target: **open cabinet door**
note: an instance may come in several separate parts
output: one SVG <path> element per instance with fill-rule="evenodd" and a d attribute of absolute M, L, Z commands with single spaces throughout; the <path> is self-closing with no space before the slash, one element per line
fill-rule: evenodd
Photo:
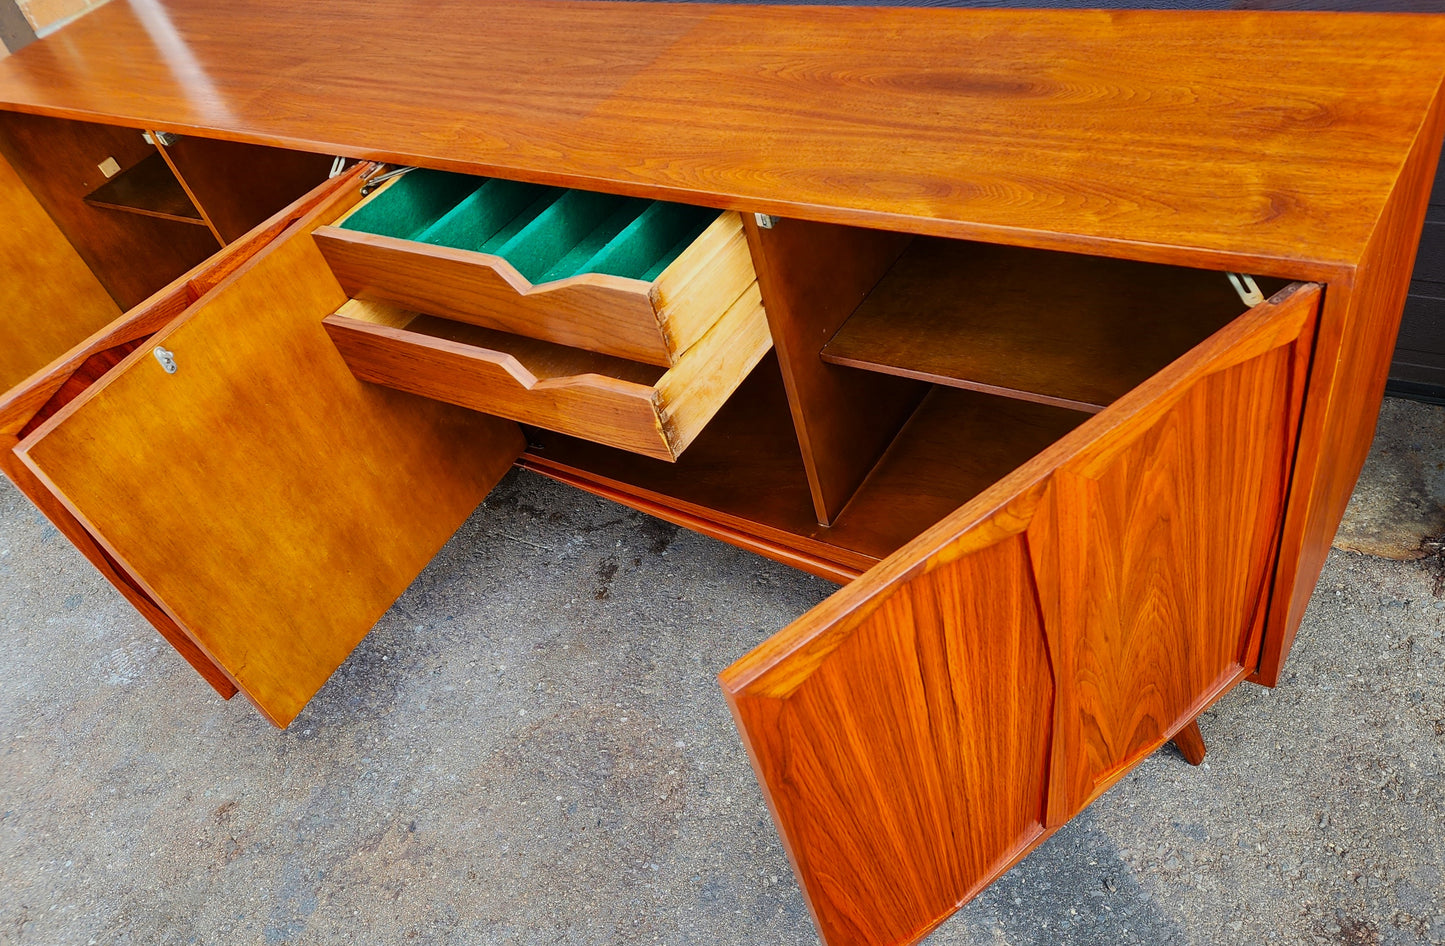
<path fill-rule="evenodd" d="M 809 905 L 827 946 L 914 943 L 1252 670 L 1257 659 L 1320 293 L 1316 285 L 1294 285 L 1256 307 L 730 667 L 720 679 Z"/>
<path fill-rule="evenodd" d="M 286 726 L 512 464 L 525 445 L 517 424 L 359 382 L 352 375 L 322 328 L 322 319 L 348 301 L 309 234 L 360 196 L 351 187 L 299 221 L 86 392 L 26 437 L 15 452 L 145 590 L 277 726 Z"/>

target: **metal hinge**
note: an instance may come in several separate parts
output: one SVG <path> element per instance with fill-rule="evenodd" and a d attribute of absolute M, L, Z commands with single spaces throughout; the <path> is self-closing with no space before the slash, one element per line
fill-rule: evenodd
<path fill-rule="evenodd" d="M 1226 274 L 1231 284 L 1245 305 L 1252 308 L 1265 302 L 1265 297 L 1251 275 L 1230 272 Z"/>
<path fill-rule="evenodd" d="M 164 132 L 153 132 L 147 131 L 143 133 L 144 140 L 148 143 L 158 147 L 165 146 L 171 146 L 177 141 L 179 136 L 172 133 Z"/>
<path fill-rule="evenodd" d="M 377 187 L 389 180 L 396 178 L 417 169 L 413 166 L 393 168 L 392 170 L 373 174 L 364 180 L 361 187 L 361 193 L 364 195 L 368 194 Z"/>
<path fill-rule="evenodd" d="M 772 229 L 780 218 L 770 215 L 759 213 L 754 214 L 756 225 L 762 229 Z"/>

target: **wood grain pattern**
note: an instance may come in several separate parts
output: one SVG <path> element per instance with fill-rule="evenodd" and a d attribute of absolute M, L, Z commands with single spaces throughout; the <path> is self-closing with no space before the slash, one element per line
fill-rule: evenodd
<path fill-rule="evenodd" d="M 501 256 L 332 227 L 319 229 L 315 238 L 341 284 L 353 298 L 388 302 L 436 316 L 655 365 L 672 366 L 756 280 L 737 214 L 724 214 L 653 282 L 591 272 L 535 286 Z"/>
<path fill-rule="evenodd" d="M 327 179 L 333 156 L 191 136 L 182 136 L 160 149 L 221 240 L 228 244 L 239 239 L 281 209 L 292 204 Z"/>
<path fill-rule="evenodd" d="M 0 157 L 0 244 L 0 339 L 0 393 L 9 389 L 119 314 L 119 309 L 7 161 Z"/>
<path fill-rule="evenodd" d="M 1247 309 L 1221 273 L 1111 259 L 921 237 L 914 242 L 820 354 L 825 361 L 1096 413 Z"/>
<path fill-rule="evenodd" d="M 200 266 L 178 278 L 142 304 L 117 319 L 0 397 L 0 469 L 101 573 L 223 698 L 228 699 L 237 692 L 235 684 L 110 554 L 41 480 L 11 452 L 14 446 L 94 384 L 157 331 L 183 314 L 185 310 L 291 225 L 324 202 L 353 187 L 365 168 L 358 168 L 335 180 L 325 183 Z M 111 308 L 113 303 L 99 291 Z"/>
<path fill-rule="evenodd" d="M 817 354 L 910 243 L 907 235 L 791 220 L 777 220 L 770 229 L 759 228 L 753 218 L 743 220 L 803 455 L 817 523 L 831 526 L 926 392 L 927 384 L 859 372 L 823 363 Z"/>
<path fill-rule="evenodd" d="M 1154 405 L 1057 468 L 1027 532 L 1056 677 L 1074 682 L 1060 689 L 1056 705 L 1048 824 L 1060 826 L 1254 666 L 1281 525 L 1318 292 L 1297 292 L 1281 303 L 1277 317 L 1285 328 L 1264 352 L 1239 347 L 1228 362 L 1209 363 L 1176 398 L 1161 394 Z"/>
<path fill-rule="evenodd" d="M 319 321 L 347 300 L 308 235 L 317 220 L 304 219 L 151 341 L 174 351 L 180 370 L 166 375 L 145 348 L 37 430 L 15 451 L 111 554 L 274 723 L 285 726 L 511 464 L 524 445 L 516 425 L 357 382 L 334 351 Z"/>
<path fill-rule="evenodd" d="M 1016 533 L 955 562 L 932 580 L 900 588 L 849 633 L 813 671 L 799 680 L 786 662 L 749 680 L 744 692 L 729 687 L 732 707 L 825 943 L 888 944 L 910 942 L 947 915 L 1041 832 L 1052 683 L 1024 541 Z"/>
<path fill-rule="evenodd" d="M 1330 286 L 1326 293 L 1303 420 L 1270 617 L 1255 681 L 1271 686 L 1276 684 L 1372 441 L 1399 326 L 1445 125 L 1445 104 L 1437 97 L 1414 138 L 1357 270 Z"/>
<path fill-rule="evenodd" d="M 220 247 L 205 227 L 89 205 L 83 199 L 106 181 L 97 166 L 111 156 L 127 170 L 156 154 L 136 130 L 10 113 L 0 113 L 0 150 L 94 274 L 123 310 L 133 307 L 183 273 L 202 262 Z"/>
<path fill-rule="evenodd" d="M 584 438 L 666 461 L 675 461 L 772 346 L 755 283 L 678 362 L 667 370 L 515 335 L 435 318 L 406 319 L 405 309 L 354 300 L 324 320 L 324 326 L 352 371 L 362 380 Z"/>
<path fill-rule="evenodd" d="M 730 667 L 720 678 L 827 946 L 913 943 L 1102 788 L 1183 728 L 1247 672 L 1257 648 L 1320 289 L 1294 285 L 1250 311 Z M 1015 656 L 987 680 L 971 677 L 996 651 Z M 1217 446 L 1198 447 L 1220 425 L 1238 429 Z M 1234 516 L 1240 490 L 1251 509 Z"/>
<path fill-rule="evenodd" d="M 0 106 L 286 147 L 834 222 L 1061 249 L 1075 249 L 1298 278 L 1323 276 L 1300 261 L 1351 265 L 1363 252 L 1395 175 L 1445 72 L 1445 21 L 1428 17 L 1241 12 L 972 10 L 608 4 L 559 1 L 411 4 L 400 0 L 338 0 L 321 16 L 304 4 L 262 0 L 239 9 L 198 0 L 120 0 L 17 52 L 0 64 Z M 276 95 L 276 76 L 300 77 Z"/>
<path fill-rule="evenodd" d="M 1176 732 L 1172 741 L 1181 754 L 1190 765 L 1198 766 L 1203 762 L 1206 756 L 1206 749 L 1197 719 L 1190 722 L 1184 727 Z"/>

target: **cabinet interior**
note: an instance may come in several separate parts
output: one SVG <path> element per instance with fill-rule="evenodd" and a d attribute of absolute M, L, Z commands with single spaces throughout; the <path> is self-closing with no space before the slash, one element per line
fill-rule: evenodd
<path fill-rule="evenodd" d="M 798 314 L 765 299 L 780 357 L 766 359 L 676 464 L 661 464 L 533 428 L 526 464 L 585 486 L 639 496 L 682 515 L 711 511 L 719 523 L 738 522 L 785 545 L 861 572 L 897 549 L 1249 309 L 1222 272 L 919 236 L 898 253 L 882 246 L 867 252 L 895 257 L 832 332 L 796 362 L 821 361 L 833 387 L 829 403 L 810 399 L 798 376 L 788 385 L 785 340 L 795 332 L 778 320 Z M 848 425 L 853 418 L 816 416 L 836 409 L 836 390 L 869 384 L 882 374 L 906 386 L 896 397 L 905 404 L 856 484 L 827 525 L 818 523 L 816 486 L 807 465 L 833 461 L 794 429 L 792 419 Z M 785 248 L 793 259 L 769 260 L 775 269 L 837 256 L 764 240 L 754 243 L 754 252 Z M 843 227 L 809 230 L 830 249 Z M 1281 280 L 1259 279 L 1266 296 L 1285 286 Z"/>
<path fill-rule="evenodd" d="M 825 362 L 1096 413 L 1248 309 L 1221 272 L 949 239 L 921 237 L 914 240 L 819 354 Z M 1282 287 L 1283 282 L 1272 281 L 1266 292 Z"/>
<path fill-rule="evenodd" d="M 767 285 L 759 279 L 778 355 L 765 357 L 677 457 L 665 460 L 530 425 L 523 465 L 664 515 L 717 526 L 717 534 L 759 535 L 826 564 L 821 572 L 844 579 L 866 570 L 1244 312 L 1246 307 L 1223 273 L 941 238 L 904 238 L 839 226 L 804 223 L 801 238 L 776 243 L 755 228 L 752 253 L 759 270 L 785 271 L 809 286 L 867 280 L 833 312 L 817 313 L 770 302 Z M 418 169 L 392 180 L 333 221 L 333 226 L 360 233 L 476 249 L 504 257 L 528 278 L 555 279 L 592 271 L 650 279 L 717 218 L 717 210 Z M 667 367 L 438 316 L 374 298 L 354 298 L 336 315 L 409 332 L 423 349 L 430 341 L 504 355 L 514 377 L 550 383 L 656 386 Z M 815 469 L 835 461 L 825 442 L 800 432 L 821 419 L 848 433 L 852 424 L 882 424 L 882 435 L 860 449 L 862 473 L 824 518 Z M 838 413 L 848 391 L 870 392 L 886 381 L 891 413 L 864 418 Z M 796 373 L 821 370 L 831 386 L 828 401 L 811 397 Z M 800 354 L 793 346 L 802 320 L 816 336 Z M 1259 280 L 1266 294 L 1284 285 L 1278 280 Z"/>
<path fill-rule="evenodd" d="M 204 218 L 158 151 L 146 157 L 138 163 L 125 169 L 84 197 L 84 201 L 90 205 L 201 226 L 206 226 Z"/>

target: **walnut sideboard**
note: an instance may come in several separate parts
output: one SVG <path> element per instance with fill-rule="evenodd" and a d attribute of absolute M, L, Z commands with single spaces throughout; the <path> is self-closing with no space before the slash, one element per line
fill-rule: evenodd
<path fill-rule="evenodd" d="M 1005 11 L 526 2 L 115 0 L 0 64 L 0 468 L 225 698 L 239 691 L 284 727 L 514 463 L 839 582 L 840 591 L 722 671 L 720 680 L 823 940 L 830 945 L 914 943 L 1168 739 L 1198 761 L 1197 715 L 1242 680 L 1275 684 L 1370 442 L 1442 136 L 1445 18 L 1317 14 Z"/>

